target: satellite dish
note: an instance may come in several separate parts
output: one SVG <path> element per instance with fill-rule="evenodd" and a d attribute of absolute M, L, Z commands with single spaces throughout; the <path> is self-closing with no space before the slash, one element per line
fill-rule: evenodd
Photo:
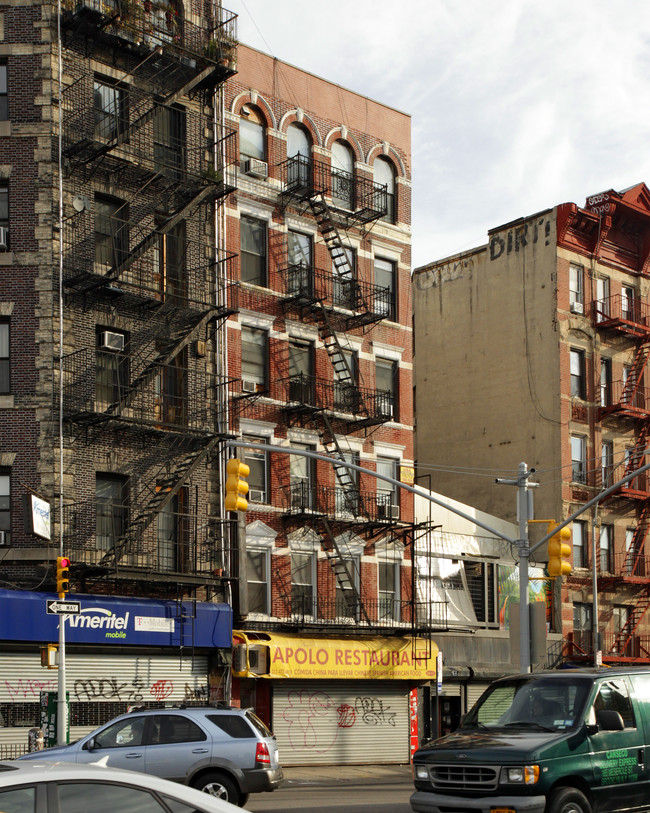
<path fill-rule="evenodd" d="M 78 195 L 73 198 L 73 208 L 79 213 L 90 210 L 90 203 L 87 197 L 82 195 Z"/>

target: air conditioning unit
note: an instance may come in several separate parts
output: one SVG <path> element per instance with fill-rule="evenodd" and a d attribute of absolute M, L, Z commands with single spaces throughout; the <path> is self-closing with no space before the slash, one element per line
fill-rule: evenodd
<path fill-rule="evenodd" d="M 252 380 L 242 379 L 242 392 L 253 393 L 257 392 L 257 382 Z"/>
<path fill-rule="evenodd" d="M 265 494 L 264 490 L 260 489 L 250 489 L 248 493 L 248 499 L 252 502 L 258 502 L 260 503 L 265 502 Z"/>
<path fill-rule="evenodd" d="M 393 404 L 391 403 L 383 402 L 378 404 L 378 412 L 380 417 L 387 418 L 393 418 Z"/>
<path fill-rule="evenodd" d="M 379 519 L 394 520 L 399 519 L 400 514 L 399 505 L 393 505 L 382 502 L 377 504 L 377 515 Z"/>
<path fill-rule="evenodd" d="M 576 302 L 571 302 L 570 309 L 572 313 L 580 314 L 584 314 L 584 307 L 583 303 L 575 301 Z"/>
<path fill-rule="evenodd" d="M 9 227 L 0 227 L 0 251 L 8 251 L 9 245 Z"/>
<path fill-rule="evenodd" d="M 7 543 L 7 532 L 5 531 L 0 531 L 0 545 L 6 545 Z"/>
<path fill-rule="evenodd" d="M 124 350 L 125 344 L 125 336 L 122 334 L 109 331 L 103 331 L 101 335 L 100 345 L 101 349 L 108 350 L 117 351 L 119 352 Z"/>
<path fill-rule="evenodd" d="M 233 648 L 233 660 L 232 664 L 233 672 L 238 673 L 244 673 L 248 671 L 257 674 L 268 674 L 269 666 L 269 647 L 262 645 L 253 645 L 239 644 Z M 248 667 L 246 661 L 247 648 L 248 650 Z"/>
<path fill-rule="evenodd" d="M 399 505 L 391 505 L 389 506 L 390 512 L 390 518 L 394 520 L 398 520 L 400 516 L 400 510 Z"/>
<path fill-rule="evenodd" d="M 264 179 L 268 177 L 268 164 L 265 162 L 258 159 L 249 158 L 242 161 L 242 171 L 246 174 L 253 177 Z"/>

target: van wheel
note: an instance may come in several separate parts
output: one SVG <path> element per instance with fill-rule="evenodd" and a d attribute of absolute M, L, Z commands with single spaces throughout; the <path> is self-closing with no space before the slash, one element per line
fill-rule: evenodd
<path fill-rule="evenodd" d="M 589 802 L 585 795 L 578 789 L 570 787 L 556 788 L 551 794 L 548 801 L 547 809 L 547 813 L 591 813 L 591 807 Z"/>
<path fill-rule="evenodd" d="M 193 787 L 235 805 L 240 805 L 240 794 L 237 786 L 233 780 L 225 774 L 217 772 L 211 772 L 204 774 L 192 783 Z"/>

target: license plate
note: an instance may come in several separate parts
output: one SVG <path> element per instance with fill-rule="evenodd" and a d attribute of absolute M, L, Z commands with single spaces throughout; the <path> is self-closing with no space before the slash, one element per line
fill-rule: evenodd
<path fill-rule="evenodd" d="M 495 807 L 490 809 L 490 813 L 516 813 L 515 809 L 503 807 Z"/>

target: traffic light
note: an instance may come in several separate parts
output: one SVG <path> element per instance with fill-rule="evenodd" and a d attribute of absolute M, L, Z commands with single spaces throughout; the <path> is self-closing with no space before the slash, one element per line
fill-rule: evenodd
<path fill-rule="evenodd" d="M 228 511 L 246 511 L 248 506 L 245 496 L 248 492 L 249 488 L 248 483 L 244 480 L 250 474 L 250 467 L 236 458 L 232 458 L 228 460 L 226 470 L 227 470 L 225 508 Z"/>
<path fill-rule="evenodd" d="M 70 588 L 69 575 L 70 560 L 66 557 L 57 557 L 56 564 L 56 582 L 57 592 L 61 594 L 68 593 Z"/>
<path fill-rule="evenodd" d="M 548 557 L 549 557 L 547 569 L 550 576 L 554 577 L 564 575 L 571 573 L 572 568 L 570 562 L 566 561 L 572 554 L 571 546 L 567 543 L 571 536 L 571 530 L 567 527 L 565 527 L 554 533 L 548 543 Z M 558 526 L 557 523 L 549 524 L 549 531 Z"/>

